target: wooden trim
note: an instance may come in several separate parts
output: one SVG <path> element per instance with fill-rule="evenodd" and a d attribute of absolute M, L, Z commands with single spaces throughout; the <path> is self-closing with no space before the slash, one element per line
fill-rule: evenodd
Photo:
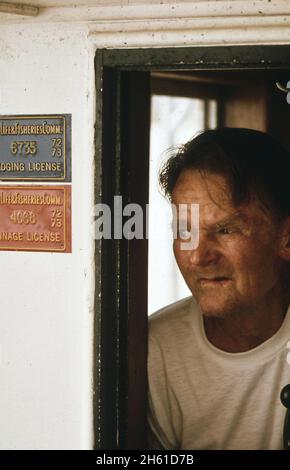
<path fill-rule="evenodd" d="M 207 84 L 195 82 L 182 82 L 174 80 L 170 79 L 160 78 L 151 78 L 151 94 L 184 97 L 189 97 L 205 99 L 216 99 L 217 94 L 220 96 L 226 94 L 226 88 L 221 86 L 215 86 L 212 84 Z"/>

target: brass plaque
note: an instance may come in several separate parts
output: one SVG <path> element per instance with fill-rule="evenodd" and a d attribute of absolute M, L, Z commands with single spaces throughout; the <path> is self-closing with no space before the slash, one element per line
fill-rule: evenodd
<path fill-rule="evenodd" d="M 71 253 L 71 189 L 70 185 L 64 185 L 52 186 L 48 185 L 46 186 L 0 186 L 0 250 L 40 251 L 59 252 Z"/>
<path fill-rule="evenodd" d="M 44 115 L 38 116 L 34 115 L 20 116 L 0 116 L 0 180 L 4 181 L 9 180 L 29 181 L 38 180 L 44 181 L 48 180 L 70 182 L 71 180 L 71 115 L 66 114 L 62 115 Z"/>

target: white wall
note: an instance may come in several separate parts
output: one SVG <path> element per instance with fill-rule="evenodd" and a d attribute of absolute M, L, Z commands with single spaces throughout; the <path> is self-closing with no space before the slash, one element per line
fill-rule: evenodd
<path fill-rule="evenodd" d="M 151 0 L 150 8 L 145 0 L 88 2 L 92 6 L 70 7 L 64 8 L 65 0 L 31 1 L 41 7 L 38 17 L 29 18 L 0 14 L 0 114 L 29 114 L 72 113 L 72 218 L 73 254 L 8 252 L 0 252 L 0 338 L 1 352 L 0 375 L 0 449 L 69 449 L 92 448 L 92 381 L 93 287 L 94 283 L 93 242 L 90 236 L 91 213 L 93 202 L 93 163 L 94 91 L 93 60 L 96 47 L 156 47 L 201 45 L 248 44 L 257 42 L 263 44 L 290 43 L 290 3 L 283 1 L 193 1 L 163 2 Z"/>
<path fill-rule="evenodd" d="M 0 379 L 0 449 L 31 448 L 35 449 L 90 448 L 92 439 L 92 398 L 91 373 L 93 301 L 92 274 L 92 246 L 89 234 L 89 218 L 93 200 L 93 118 L 92 75 L 83 27 L 68 24 L 40 25 L 21 24 L 0 26 L 0 114 L 41 114 L 72 113 L 72 254 L 46 253 L 0 252 L 0 340 L 1 350 Z"/>

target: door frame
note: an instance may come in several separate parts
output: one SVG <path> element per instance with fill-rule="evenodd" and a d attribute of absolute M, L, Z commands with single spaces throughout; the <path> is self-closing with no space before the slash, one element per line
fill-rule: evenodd
<path fill-rule="evenodd" d="M 150 108 L 150 71 L 225 70 L 290 69 L 290 45 L 246 46 L 164 48 L 142 49 L 98 49 L 95 56 L 96 104 L 95 149 L 95 204 L 102 202 L 113 206 L 113 195 L 122 195 L 124 202 L 138 202 L 144 208 L 148 199 L 148 181 Z M 95 290 L 94 354 L 94 417 L 95 449 L 144 449 L 146 437 L 147 296 L 147 240 L 95 240 L 96 285 Z"/>

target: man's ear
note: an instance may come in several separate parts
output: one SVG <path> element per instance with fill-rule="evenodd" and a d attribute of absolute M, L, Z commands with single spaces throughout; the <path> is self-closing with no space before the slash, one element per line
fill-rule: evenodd
<path fill-rule="evenodd" d="M 282 226 L 280 231 L 279 244 L 279 253 L 280 257 L 286 261 L 290 261 L 290 217 L 288 217 L 283 221 Z"/>

